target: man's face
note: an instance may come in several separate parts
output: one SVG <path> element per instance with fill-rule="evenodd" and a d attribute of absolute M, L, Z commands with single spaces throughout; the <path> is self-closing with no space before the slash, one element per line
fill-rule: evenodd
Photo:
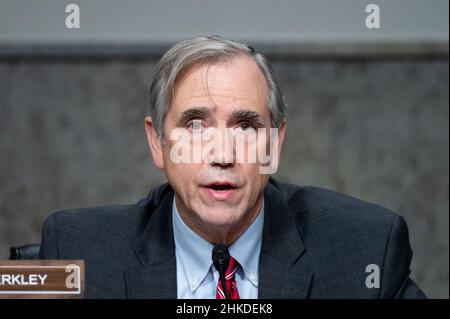
<path fill-rule="evenodd" d="M 174 189 L 177 208 L 187 223 L 194 228 L 201 228 L 200 233 L 209 228 L 213 231 L 218 229 L 231 230 L 242 224 L 249 224 L 261 207 L 263 191 L 268 181 L 269 175 L 260 173 L 260 163 L 257 158 L 256 162 L 236 163 L 236 143 L 230 145 L 224 140 L 221 145 L 223 152 L 212 152 L 209 160 L 198 163 L 175 163 L 171 157 L 171 150 L 178 141 L 171 141 L 170 136 L 174 129 L 182 128 L 191 134 L 196 130 L 204 131 L 209 128 L 213 128 L 221 132 L 222 136 L 225 140 L 225 128 L 233 129 L 235 135 L 244 135 L 251 131 L 256 132 L 258 128 L 271 128 L 271 119 L 267 103 L 268 92 L 264 76 L 255 62 L 247 57 L 241 57 L 225 62 L 194 66 L 186 72 L 177 86 L 165 121 L 164 142 L 162 146 L 155 141 L 155 135 L 150 119 L 146 118 L 146 126 L 154 161 L 159 168 L 165 170 L 169 183 Z M 284 123 L 279 133 L 279 146 L 275 147 L 277 157 L 284 135 Z M 257 141 L 256 148 L 262 147 Z M 245 143 L 246 148 L 251 143 Z M 235 159 L 230 161 L 230 156 Z"/>

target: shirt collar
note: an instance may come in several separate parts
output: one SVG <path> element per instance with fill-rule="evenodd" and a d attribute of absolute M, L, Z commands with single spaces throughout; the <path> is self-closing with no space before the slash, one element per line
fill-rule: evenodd
<path fill-rule="evenodd" d="M 258 287 L 258 273 L 259 259 L 262 242 L 262 236 L 264 220 L 264 200 L 259 213 L 256 218 L 248 228 L 244 232 L 229 248 L 230 255 L 238 261 L 241 266 L 245 276 L 252 284 L 253 286 Z"/>
<path fill-rule="evenodd" d="M 189 286 L 191 291 L 195 291 L 200 285 L 205 278 L 212 266 L 211 252 L 214 246 L 204 239 L 187 226 L 181 217 L 176 206 L 174 197 L 172 208 L 173 226 L 177 258 L 179 258 L 183 266 Z M 247 279 L 256 287 L 258 286 L 258 272 L 259 258 L 262 241 L 262 233 L 264 221 L 264 201 L 256 219 L 252 223 L 236 241 L 229 247 L 230 255 L 239 262 Z"/>

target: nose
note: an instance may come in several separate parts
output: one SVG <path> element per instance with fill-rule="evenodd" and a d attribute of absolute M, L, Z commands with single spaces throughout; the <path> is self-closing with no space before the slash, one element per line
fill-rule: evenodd
<path fill-rule="evenodd" d="M 224 168 L 222 169 L 234 167 L 235 163 L 233 136 L 230 130 L 225 129 L 220 131 L 221 135 L 220 142 L 214 149 L 212 156 L 211 165 L 217 167 Z"/>
<path fill-rule="evenodd" d="M 222 169 L 230 168 L 234 167 L 234 163 L 220 163 L 214 162 L 210 164 L 214 167 L 218 167 Z"/>

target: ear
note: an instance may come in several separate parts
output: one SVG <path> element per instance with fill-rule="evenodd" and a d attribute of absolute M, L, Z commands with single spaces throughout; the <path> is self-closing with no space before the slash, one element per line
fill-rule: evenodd
<path fill-rule="evenodd" d="M 158 169 L 163 170 L 164 168 L 162 142 L 157 133 L 154 127 L 151 117 L 147 116 L 145 119 L 145 128 L 147 139 L 153 160 L 155 164 Z"/>

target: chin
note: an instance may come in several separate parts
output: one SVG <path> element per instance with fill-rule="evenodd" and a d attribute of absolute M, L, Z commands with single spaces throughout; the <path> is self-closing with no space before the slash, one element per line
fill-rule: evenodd
<path fill-rule="evenodd" d="M 233 225 L 239 218 L 234 213 L 217 210 L 214 214 L 211 214 L 211 211 L 206 212 L 205 217 L 206 218 L 202 218 L 203 222 L 213 227 L 225 227 Z"/>

